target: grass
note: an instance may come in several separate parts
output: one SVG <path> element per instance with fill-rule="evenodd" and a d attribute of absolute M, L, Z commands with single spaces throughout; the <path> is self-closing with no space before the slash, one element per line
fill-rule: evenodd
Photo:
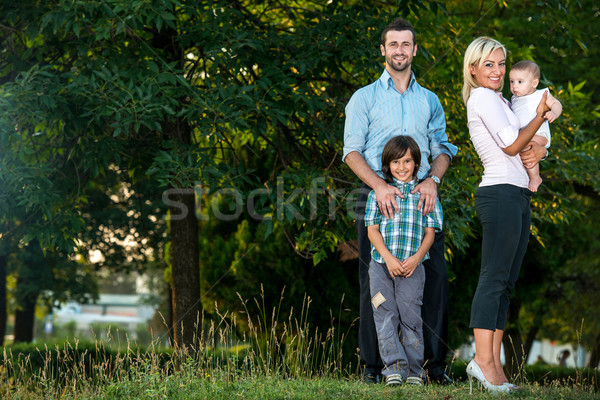
<path fill-rule="evenodd" d="M 461 383 L 447 387 L 433 386 L 415 387 L 403 386 L 389 389 L 382 384 L 376 385 L 367 385 L 356 379 L 319 378 L 309 379 L 286 379 L 262 376 L 241 378 L 234 380 L 224 379 L 218 376 L 211 376 L 190 378 L 187 374 L 164 376 L 154 376 L 150 374 L 97 387 L 90 386 L 74 392 L 67 388 L 62 392 L 47 392 L 39 391 L 33 392 L 24 388 L 17 389 L 11 394 L 10 399 L 31 399 L 50 398 L 73 399 L 234 399 L 304 399 L 308 400 L 341 399 L 366 399 L 381 400 L 402 398 L 419 400 L 442 399 L 467 399 L 472 400 L 489 399 L 491 394 L 478 390 L 470 395 L 468 383 Z M 558 383 L 544 386 L 532 385 L 523 385 L 521 392 L 513 395 L 500 395 L 493 398 L 540 399 L 566 399 L 585 400 L 598 399 L 599 395 L 587 387 L 567 386 Z"/>
<path fill-rule="evenodd" d="M 425 399 L 488 399 L 491 395 L 477 388 L 469 395 L 469 383 L 464 381 L 465 363 L 453 360 L 451 373 L 458 383 L 448 387 L 432 385 L 420 387 L 404 386 L 387 389 L 384 384 L 368 385 L 360 381 L 358 372 L 345 362 L 342 352 L 343 344 L 350 327 L 343 328 L 334 322 L 324 331 L 308 326 L 307 315 L 311 299 L 306 299 L 298 320 L 291 316 L 285 321 L 279 321 L 278 309 L 267 315 L 263 303 L 256 301 L 259 311 L 252 314 L 244 301 L 247 319 L 241 327 L 234 317 L 219 313 L 216 321 L 199 321 L 204 326 L 196 348 L 186 353 L 162 348 L 157 344 L 142 350 L 133 343 L 117 343 L 110 332 L 85 345 L 77 340 L 70 340 L 52 347 L 6 347 L 0 360 L 0 398 L 15 399 L 299 399 Z M 542 373 L 524 370 L 520 392 L 509 397 L 521 399 L 600 399 L 596 390 L 598 371 L 575 371 L 569 375 L 562 371 Z"/>

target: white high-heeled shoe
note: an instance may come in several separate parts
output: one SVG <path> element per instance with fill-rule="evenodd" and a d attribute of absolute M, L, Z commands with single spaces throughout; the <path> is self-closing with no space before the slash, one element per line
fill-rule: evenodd
<path fill-rule="evenodd" d="M 520 389 L 520 387 L 514 384 L 508 382 L 504 382 L 503 384 L 504 386 L 508 386 L 511 390 L 513 392 L 519 391 Z"/>
<path fill-rule="evenodd" d="M 466 372 L 469 378 L 470 388 L 470 392 L 472 395 L 472 379 L 474 378 L 478 380 L 487 390 L 491 392 L 502 393 L 509 393 L 513 390 L 508 386 L 502 385 L 495 385 L 489 382 L 474 359 L 467 365 Z"/>

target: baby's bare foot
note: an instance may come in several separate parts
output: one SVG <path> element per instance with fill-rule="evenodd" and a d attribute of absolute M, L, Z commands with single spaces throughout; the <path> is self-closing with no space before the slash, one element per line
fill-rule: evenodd
<path fill-rule="evenodd" d="M 533 192 L 537 192 L 537 191 L 539 187 L 542 182 L 542 178 L 538 175 L 537 177 L 530 177 L 529 186 L 528 184 L 528 189 Z"/>

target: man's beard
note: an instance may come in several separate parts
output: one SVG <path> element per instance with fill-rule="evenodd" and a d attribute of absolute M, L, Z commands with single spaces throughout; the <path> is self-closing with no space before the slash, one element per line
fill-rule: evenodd
<path fill-rule="evenodd" d="M 399 63 L 394 61 L 392 57 L 388 57 L 386 61 L 389 66 L 394 70 L 398 72 L 401 72 L 411 67 L 411 60 L 408 58 L 405 59 L 404 63 Z"/>

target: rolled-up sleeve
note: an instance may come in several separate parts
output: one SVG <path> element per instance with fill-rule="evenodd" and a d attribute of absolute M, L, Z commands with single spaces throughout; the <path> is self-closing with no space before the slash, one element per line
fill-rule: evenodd
<path fill-rule="evenodd" d="M 490 90 L 482 91 L 481 98 L 477 105 L 478 113 L 483 123 L 492 135 L 499 147 L 504 148 L 510 146 L 517 138 L 519 134 L 519 130 L 515 126 L 511 125 L 510 121 L 503 106 L 503 104 L 498 95 Z"/>
<path fill-rule="evenodd" d="M 438 232 L 443 230 L 443 211 L 442 206 L 438 198 L 433 211 L 426 215 L 426 220 L 425 227 L 431 227 L 435 228 L 435 231 Z"/>
<path fill-rule="evenodd" d="M 345 118 L 344 137 L 344 143 L 342 161 L 344 161 L 349 153 L 355 151 L 363 155 L 369 124 L 367 107 L 364 95 L 364 90 L 358 90 L 351 98 L 345 109 L 346 119 Z"/>
<path fill-rule="evenodd" d="M 430 141 L 430 148 L 432 160 L 435 160 L 440 154 L 447 154 L 452 159 L 457 154 L 458 148 L 454 145 L 450 143 L 446 131 L 446 121 L 443 109 L 437 96 L 431 93 L 429 100 L 431 111 L 431 117 L 429 123 L 428 130 Z"/>
<path fill-rule="evenodd" d="M 365 216 L 364 220 L 366 226 L 379 225 L 381 221 L 381 216 L 374 191 L 371 191 L 368 197 L 365 210 Z"/>

